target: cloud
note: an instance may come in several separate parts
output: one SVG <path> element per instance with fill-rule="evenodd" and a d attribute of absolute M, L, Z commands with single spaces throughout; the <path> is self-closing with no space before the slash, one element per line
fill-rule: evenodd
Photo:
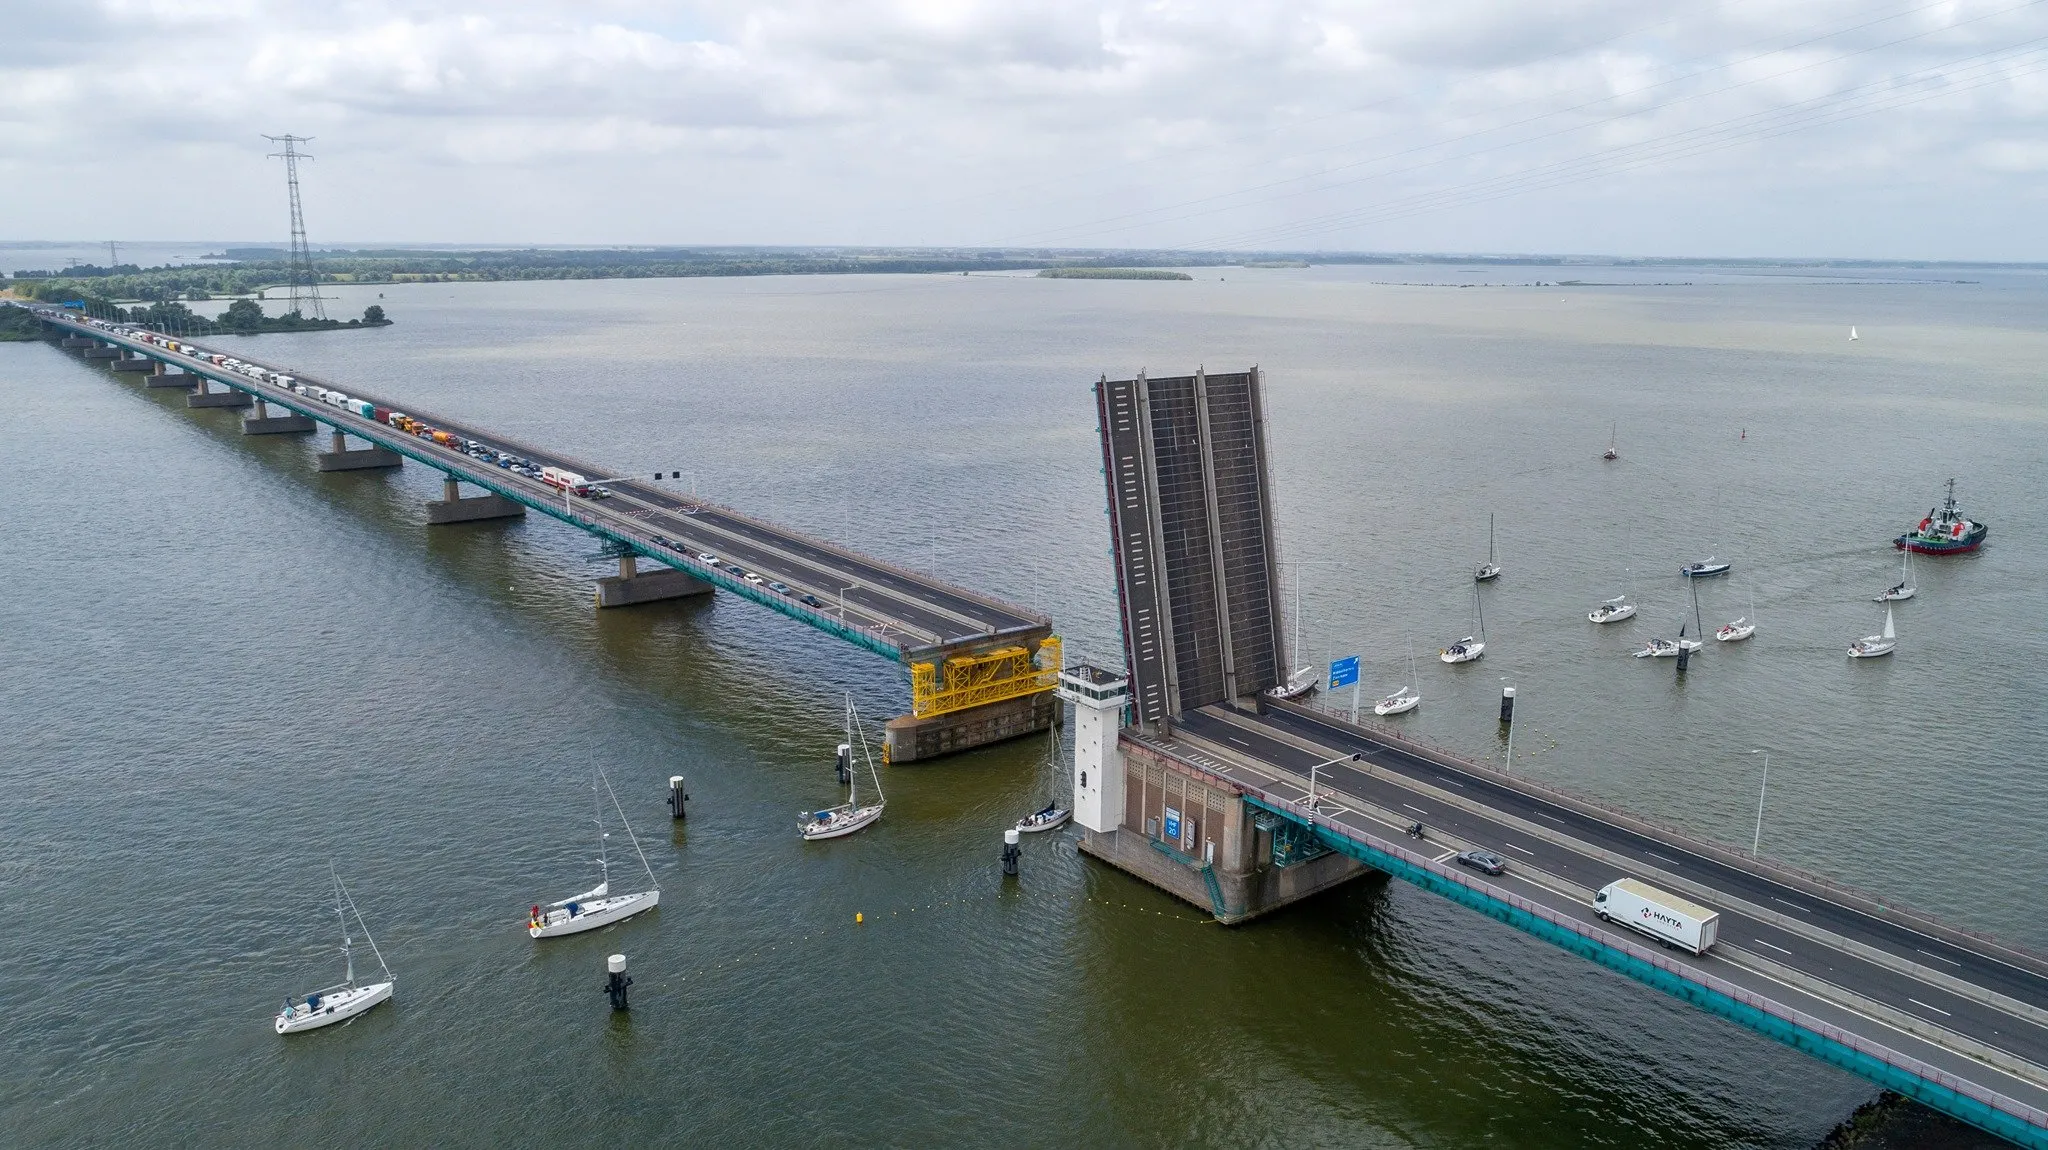
<path fill-rule="evenodd" d="M 0 162 L 13 238 L 103 235 L 258 239 L 281 231 L 276 170 L 260 135 L 288 131 L 316 137 L 305 187 L 315 241 L 1023 244 L 1764 252 L 2048 258 L 2038 227 L 2038 131 L 2048 110 L 2048 13 L 2013 0 L 1865 3 L 1836 0 L 1729 0 L 1717 6 L 1589 0 L 1549 4 L 1308 0 L 1264 6 L 1188 0 L 694 3 L 153 0 L 22 7 L 0 43 Z"/>

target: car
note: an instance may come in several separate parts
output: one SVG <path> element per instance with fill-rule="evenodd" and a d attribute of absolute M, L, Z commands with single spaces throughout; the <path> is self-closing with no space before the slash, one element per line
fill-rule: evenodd
<path fill-rule="evenodd" d="M 1462 865 L 1481 871 L 1489 875 L 1497 876 L 1505 873 L 1506 867 L 1504 860 L 1489 851 L 1475 849 L 1461 852 L 1455 856 L 1455 861 Z"/>
<path fill-rule="evenodd" d="M 755 585 L 760 585 L 764 583 L 763 577 L 756 573 L 746 572 L 742 576 L 745 582 Z"/>
<path fill-rule="evenodd" d="M 804 605 L 815 608 L 822 607 L 823 603 L 814 594 L 805 593 L 798 598 Z"/>
<path fill-rule="evenodd" d="M 722 561 L 717 555 L 708 553 L 699 553 L 696 558 L 700 562 L 709 567 L 716 567 L 720 566 Z"/>
<path fill-rule="evenodd" d="M 650 537 L 652 542 L 661 547 L 668 548 L 673 546 L 673 542 L 666 537 L 657 534 Z"/>
<path fill-rule="evenodd" d="M 777 593 L 787 595 L 792 593 L 791 588 L 787 585 L 780 582 L 769 582 L 767 585 L 769 589 Z"/>

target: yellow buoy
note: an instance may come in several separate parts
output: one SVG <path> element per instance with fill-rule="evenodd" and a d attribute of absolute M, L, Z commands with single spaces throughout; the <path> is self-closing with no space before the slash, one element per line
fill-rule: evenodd
<path fill-rule="evenodd" d="M 864 921 L 864 917 L 862 913 L 858 912 L 856 914 L 856 923 L 859 924 Z"/>

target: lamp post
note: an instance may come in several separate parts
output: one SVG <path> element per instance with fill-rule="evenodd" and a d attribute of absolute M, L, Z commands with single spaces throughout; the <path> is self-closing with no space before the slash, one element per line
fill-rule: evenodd
<path fill-rule="evenodd" d="M 1759 793 L 1759 800 L 1753 836 L 1752 858 L 1759 854 L 1761 829 L 1763 819 L 1765 799 L 1768 783 L 1769 750 L 1765 749 L 1753 749 L 1748 752 L 1753 755 L 1759 754 L 1763 755 L 1763 770 Z"/>
<path fill-rule="evenodd" d="M 1317 805 L 1316 789 L 1317 775 L 1320 769 L 1345 761 L 1358 762 L 1364 759 L 1364 753 L 1356 753 L 1346 756 L 1341 756 L 1311 765 L 1308 794 L 1300 802 L 1313 814 Z"/>

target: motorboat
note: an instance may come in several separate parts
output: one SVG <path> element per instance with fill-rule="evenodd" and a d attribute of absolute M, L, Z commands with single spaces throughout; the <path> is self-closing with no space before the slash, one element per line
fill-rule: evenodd
<path fill-rule="evenodd" d="M 841 759 L 846 765 L 847 801 L 837 806 L 801 814 L 798 828 L 801 837 L 807 841 L 826 840 L 850 835 L 876 822 L 882 815 L 885 803 L 876 770 L 858 719 L 857 711 L 849 693 L 846 700 L 846 738 L 847 756 Z M 857 769 L 853 769 L 850 759 L 851 748 L 856 742 L 865 756 L 876 793 L 874 803 L 862 805 L 857 798 Z"/>
<path fill-rule="evenodd" d="M 297 998 L 287 1000 L 274 1019 L 274 1031 L 280 1035 L 298 1033 L 347 1021 L 392 997 L 395 981 L 339 877 L 331 868 L 335 890 L 337 915 L 342 931 L 342 950 L 345 962 L 345 976 L 343 982 L 305 994 L 302 1002 Z M 359 985 L 355 980 L 348 915 L 354 911 L 357 923 L 377 958 L 384 976 L 381 981 Z"/>
<path fill-rule="evenodd" d="M 1888 606 L 1884 625 L 1880 634 L 1861 638 L 1851 643 L 1847 651 L 1849 658 L 1871 658 L 1887 656 L 1894 652 L 1897 644 L 1892 611 Z"/>
<path fill-rule="evenodd" d="M 1626 596 L 1618 596 L 1599 605 L 1588 616 L 1589 621 L 1599 624 L 1615 623 L 1633 617 L 1637 611 L 1636 605 L 1626 602 Z"/>
<path fill-rule="evenodd" d="M 593 889 L 541 906 L 531 907 L 526 925 L 530 936 L 536 939 L 556 937 L 597 929 L 652 909 L 658 905 L 660 893 L 654 874 L 601 770 L 593 767 L 594 820 L 600 849 L 598 864 L 602 880 Z M 612 805 L 650 879 L 650 889 L 616 895 L 609 894 L 608 836 L 602 815 L 604 796 L 611 794 Z"/>
<path fill-rule="evenodd" d="M 1071 808 L 1064 808 L 1055 802 L 1018 821 L 1015 829 L 1022 833 L 1035 833 L 1053 830 L 1069 821 L 1072 813 Z"/>
<path fill-rule="evenodd" d="M 1728 574 L 1733 564 L 1726 562 L 1721 562 L 1711 556 L 1703 561 L 1689 564 L 1681 568 L 1681 575 L 1687 578 L 1701 578 L 1718 576 Z"/>

